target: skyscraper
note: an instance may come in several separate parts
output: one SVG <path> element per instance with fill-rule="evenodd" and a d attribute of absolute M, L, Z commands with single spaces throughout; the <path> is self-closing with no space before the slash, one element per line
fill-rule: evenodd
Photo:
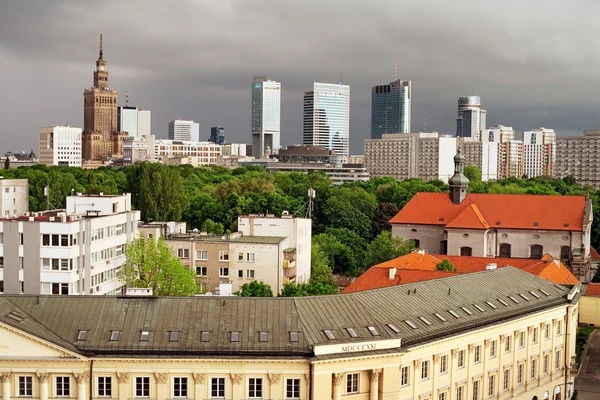
<path fill-rule="evenodd" d="M 350 85 L 314 82 L 313 90 L 304 93 L 304 110 L 303 141 L 304 145 L 322 146 L 331 150 L 335 150 L 337 154 L 346 158 L 349 156 L 349 123 L 350 101 Z"/>
<path fill-rule="evenodd" d="M 380 85 L 372 87 L 371 135 L 371 139 L 380 139 L 382 134 L 407 133 L 411 132 L 411 81 L 397 80 L 386 85 Z"/>
<path fill-rule="evenodd" d="M 481 108 L 481 100 L 480 96 L 461 96 L 458 100 L 457 125 L 456 137 L 462 137 L 469 138 L 472 140 L 481 140 L 481 133 L 486 127 L 486 110 Z"/>
<path fill-rule="evenodd" d="M 168 139 L 173 140 L 190 141 L 199 142 L 199 124 L 191 120 L 184 120 L 178 119 L 170 122 L 169 121 Z"/>
<path fill-rule="evenodd" d="M 138 111 L 137 107 L 125 106 L 120 106 L 117 110 L 117 127 L 118 131 L 127 133 L 131 138 L 131 136 L 136 137 L 138 136 Z"/>
<path fill-rule="evenodd" d="M 222 145 L 226 143 L 225 134 L 225 130 L 224 128 L 219 126 L 214 126 L 216 127 L 211 127 L 211 132 L 210 136 L 209 141 L 217 144 Z"/>
<path fill-rule="evenodd" d="M 122 155 L 122 142 L 128 135 L 124 133 L 120 133 L 117 129 L 117 110 L 118 90 L 108 88 L 108 74 L 106 62 L 103 58 L 102 32 L 100 32 L 100 42 L 99 55 L 94 73 L 94 82 L 93 87 L 84 90 L 84 119 L 83 142 L 83 156 L 84 160 L 104 161 L 111 157 Z"/>
<path fill-rule="evenodd" d="M 556 159 L 556 132 L 552 129 L 542 127 L 540 128 L 523 132 L 523 141 L 524 153 L 523 158 L 524 170 L 524 174 L 531 178 L 539 176 L 554 176 L 554 166 Z"/>
<path fill-rule="evenodd" d="M 281 92 L 281 83 L 275 81 L 269 80 L 267 76 L 258 76 L 253 78 L 252 87 L 252 101 L 251 124 L 253 155 L 256 158 L 263 158 L 267 156 L 267 148 L 276 155 L 280 147 L 280 114 Z"/>

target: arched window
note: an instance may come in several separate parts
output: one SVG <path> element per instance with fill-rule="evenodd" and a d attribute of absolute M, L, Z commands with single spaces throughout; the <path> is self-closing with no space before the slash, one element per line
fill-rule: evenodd
<path fill-rule="evenodd" d="M 511 245 L 506 243 L 502 243 L 504 244 L 500 244 L 499 249 L 499 257 L 502 258 L 510 258 L 511 256 Z"/>
<path fill-rule="evenodd" d="M 472 248 L 470 247 L 461 247 L 460 250 L 460 255 L 463 256 L 472 256 Z"/>
<path fill-rule="evenodd" d="M 530 246 L 530 258 L 533 259 L 541 259 L 543 256 L 543 247 L 544 246 L 535 244 Z"/>
<path fill-rule="evenodd" d="M 410 239 L 413 243 L 413 248 L 421 249 L 420 248 L 420 240 L 416 239 Z"/>
<path fill-rule="evenodd" d="M 560 251 L 560 257 L 561 261 L 565 264 L 569 264 L 570 262 L 570 260 L 571 250 L 569 246 L 561 246 Z"/>

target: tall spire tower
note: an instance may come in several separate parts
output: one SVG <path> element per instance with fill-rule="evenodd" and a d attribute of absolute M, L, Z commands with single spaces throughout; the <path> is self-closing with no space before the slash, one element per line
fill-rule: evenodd
<path fill-rule="evenodd" d="M 96 69 L 94 73 L 94 87 L 99 89 L 108 90 L 108 73 L 106 65 L 106 61 L 103 58 L 103 45 L 102 30 L 100 30 L 100 34 L 99 57 L 96 63 Z"/>

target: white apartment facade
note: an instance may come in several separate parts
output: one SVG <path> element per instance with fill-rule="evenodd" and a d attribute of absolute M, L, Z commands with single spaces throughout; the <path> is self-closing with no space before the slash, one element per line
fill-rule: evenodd
<path fill-rule="evenodd" d="M 218 160 L 222 155 L 222 151 L 221 146 L 210 142 L 200 142 L 177 140 L 159 139 L 154 141 L 154 145 L 153 160 L 168 163 L 171 158 L 187 158 L 188 163 L 195 166 L 210 165 L 217 165 Z"/>
<path fill-rule="evenodd" d="M 268 150 L 273 154 L 277 154 L 280 148 L 280 125 L 281 103 L 281 83 L 273 80 L 269 80 L 267 76 L 253 76 L 252 89 L 251 127 L 253 156 L 256 158 L 268 158 Z"/>
<path fill-rule="evenodd" d="M 155 135 L 146 135 L 140 138 L 136 137 L 129 137 L 123 141 L 123 166 L 135 165 L 136 163 L 140 163 L 145 161 L 154 162 L 154 149 Z"/>
<path fill-rule="evenodd" d="M 529 177 L 546 176 L 554 176 L 554 167 L 556 160 L 556 132 L 552 129 L 542 127 L 540 128 L 523 132 L 523 153 L 524 174 Z"/>
<path fill-rule="evenodd" d="M 302 218 L 296 217 L 284 211 L 281 217 L 276 217 L 273 215 L 251 215 L 238 217 L 238 230 L 246 237 L 254 236 L 273 237 L 284 237 L 288 238 L 289 249 L 286 249 L 284 257 L 284 269 L 286 269 L 286 275 L 294 278 L 295 283 L 308 283 L 311 275 L 311 256 L 312 222 L 310 218 Z"/>
<path fill-rule="evenodd" d="M 187 120 L 177 119 L 169 122 L 168 137 L 170 140 L 183 141 L 188 141 L 199 142 L 199 124 L 192 120 Z"/>
<path fill-rule="evenodd" d="M 600 130 L 596 129 L 592 130 L 585 130 L 583 136 L 567 136 L 557 137 L 556 144 L 557 157 L 556 155 L 555 177 L 562 178 L 570 176 L 574 177 L 579 185 L 584 186 L 590 185 L 596 189 L 600 189 Z"/>
<path fill-rule="evenodd" d="M 7 218 L 16 216 L 20 214 L 27 213 L 29 210 L 29 194 L 28 179 L 4 179 L 0 177 L 0 194 L 1 198 L 0 207 L 0 218 Z"/>
<path fill-rule="evenodd" d="M 65 210 L 57 210 L 26 214 L 20 217 L 0 220 L 1 237 L 0 254 L 2 261 L 0 272 L 1 292 L 8 294 L 27 294 L 94 295 L 118 294 L 123 284 L 118 280 L 122 265 L 125 261 L 125 246 L 135 238 L 140 212 L 131 209 L 131 195 L 105 196 L 101 194 L 92 196 L 79 195 L 67 197 L 67 206 Z"/>
<path fill-rule="evenodd" d="M 50 166 L 54 165 L 61 166 L 82 167 L 82 129 L 68 126 L 51 126 L 49 127 L 43 127 L 39 128 L 38 153 L 39 163 Z"/>
<path fill-rule="evenodd" d="M 457 138 L 446 135 L 440 135 L 436 132 L 427 133 L 420 132 L 407 134 L 383 134 L 381 139 L 366 139 L 364 147 L 364 164 L 371 177 L 378 176 L 391 176 L 401 180 L 412 178 L 418 178 L 426 180 L 437 179 L 447 182 L 454 172 L 453 158 L 456 151 Z"/>

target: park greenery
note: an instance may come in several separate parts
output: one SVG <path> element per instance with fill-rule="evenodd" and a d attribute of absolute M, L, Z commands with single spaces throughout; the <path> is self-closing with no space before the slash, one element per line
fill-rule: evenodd
<path fill-rule="evenodd" d="M 237 231 L 237 216 L 253 213 L 268 213 L 279 215 L 286 210 L 298 216 L 305 216 L 307 212 L 307 191 L 312 187 L 316 192 L 312 218 L 314 248 L 312 261 L 314 282 L 327 286 L 332 284 L 331 274 L 356 275 L 373 265 L 410 252 L 413 243 L 391 239 L 389 220 L 418 192 L 448 192 L 448 185 L 439 180 L 423 181 L 419 179 L 397 180 L 391 177 L 375 177 L 366 182 L 349 183 L 335 188 L 323 173 L 268 173 L 258 166 L 229 169 L 218 167 L 167 166 L 160 164 L 142 164 L 118 169 L 102 168 L 92 170 L 70 167 L 49 167 L 42 165 L 6 169 L 3 173 L 4 178 L 27 178 L 30 186 L 30 211 L 46 210 L 47 201 L 56 208 L 64 208 L 66 196 L 79 192 L 90 194 L 117 194 L 130 191 L 134 207 L 141 210 L 142 219 L 158 221 L 170 220 L 185 221 L 190 229 L 206 230 L 216 234 Z M 466 166 L 465 173 L 470 179 L 469 191 L 475 193 L 535 194 L 554 195 L 587 195 L 593 201 L 594 221 L 592 228 L 592 245 L 600 246 L 600 192 L 590 187 L 579 187 L 573 178 L 555 179 L 544 177 L 483 182 L 479 171 L 474 166 Z M 289 292 L 306 292 L 308 288 L 300 287 Z M 46 185 L 50 190 L 48 199 L 43 195 Z"/>

